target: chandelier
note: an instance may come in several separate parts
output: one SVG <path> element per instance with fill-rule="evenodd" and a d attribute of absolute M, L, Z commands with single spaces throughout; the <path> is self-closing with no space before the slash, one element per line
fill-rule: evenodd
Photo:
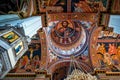
<path fill-rule="evenodd" d="M 97 77 L 95 76 L 90 75 L 92 74 L 85 72 L 87 73 L 84 72 L 80 66 L 77 66 L 80 68 L 78 69 L 76 68 L 76 64 L 77 65 L 79 65 L 77 61 L 73 59 L 75 58 L 74 57 L 70 58 L 72 59 L 70 63 L 70 64 L 70 69 L 72 65 L 71 64 L 73 64 L 74 68 L 71 73 L 70 75 L 68 72 L 67 78 L 63 80 L 97 80 Z"/>
<path fill-rule="evenodd" d="M 91 75 L 92 74 L 87 73 L 87 74 L 83 72 L 79 71 L 81 70 L 76 69 L 72 71 L 71 75 L 68 75 L 66 79 L 63 80 L 97 80 L 97 78 L 96 77 Z"/>

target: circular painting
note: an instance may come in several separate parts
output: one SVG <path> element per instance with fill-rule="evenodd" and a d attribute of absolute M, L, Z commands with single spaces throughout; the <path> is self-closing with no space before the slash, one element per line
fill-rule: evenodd
<path fill-rule="evenodd" d="M 87 45 L 87 36 L 86 31 L 82 26 L 82 24 L 78 21 L 64 20 L 66 21 L 60 21 L 55 24 L 57 25 L 53 25 L 55 26 L 51 28 L 49 36 L 50 38 L 49 43 L 52 50 L 59 55 L 63 57 L 64 56 L 69 57 L 74 54 L 75 55 L 77 54 L 78 56 L 78 52 L 80 54 L 85 49 Z"/>
<path fill-rule="evenodd" d="M 80 26 L 79 28 L 79 25 L 77 23 L 69 21 L 62 21 L 59 23 L 52 29 L 51 34 L 52 40 L 58 44 L 62 46 L 67 46 L 72 44 L 77 41 L 80 36 L 81 28 Z"/>

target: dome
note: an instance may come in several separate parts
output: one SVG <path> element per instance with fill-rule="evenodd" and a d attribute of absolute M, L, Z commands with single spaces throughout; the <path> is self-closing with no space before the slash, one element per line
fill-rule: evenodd
<path fill-rule="evenodd" d="M 87 41 L 87 35 L 86 31 L 83 26 L 79 21 L 75 21 L 67 20 L 65 21 L 60 21 L 55 24 L 51 29 L 50 31 L 51 31 L 49 34 L 49 40 L 50 38 L 49 43 L 50 47 L 53 51 L 55 53 L 59 56 L 66 57 L 71 57 L 69 56 L 74 55 L 76 56 L 83 52 L 86 48 L 87 44 L 86 45 Z"/>

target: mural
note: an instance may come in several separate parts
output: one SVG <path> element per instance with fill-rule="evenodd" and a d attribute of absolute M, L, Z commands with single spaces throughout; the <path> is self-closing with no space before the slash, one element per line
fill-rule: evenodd
<path fill-rule="evenodd" d="M 99 61 L 102 69 L 106 69 L 112 71 L 120 71 L 120 64 L 119 66 L 120 62 L 120 52 L 119 54 L 120 50 L 120 43 L 118 42 L 114 43 L 116 42 L 109 43 L 107 42 L 103 43 L 97 43 L 97 54 L 102 57 L 99 58 Z"/>
<path fill-rule="evenodd" d="M 19 73 L 24 72 L 33 72 L 36 70 L 34 69 L 39 69 L 40 67 L 41 53 L 41 51 L 40 44 L 31 44 L 29 47 L 28 51 L 21 57 L 15 67 L 15 69 L 10 72 L 14 72 Z"/>
<path fill-rule="evenodd" d="M 55 23 L 57 22 L 53 22 L 49 23 L 51 28 L 51 36 L 53 41 L 60 45 L 63 44 L 61 45 L 67 46 L 72 44 L 78 41 L 81 36 L 87 36 L 83 34 L 83 31 L 86 35 L 86 32 L 84 32 L 84 29 L 87 30 L 88 34 L 89 32 L 93 27 L 92 23 L 93 25 L 93 23 L 89 21 L 77 21 L 65 20 L 67 21 L 62 21 Z M 55 27 L 52 27 L 53 26 Z"/>
<path fill-rule="evenodd" d="M 51 31 L 49 32 L 48 30 L 48 34 L 50 35 L 48 35 L 50 39 L 50 42 L 47 42 L 50 44 L 51 48 L 51 50 L 55 50 L 53 52 L 57 54 L 59 54 L 59 56 L 69 57 L 70 55 L 74 54 L 74 55 L 78 53 L 80 54 L 79 52 L 80 50 L 83 51 L 85 50 L 81 48 L 86 48 L 87 45 L 83 45 L 86 43 L 87 36 L 86 38 L 86 30 L 83 28 L 86 28 L 82 25 L 86 24 L 78 21 L 66 20 L 65 21 L 61 21 L 57 22 L 54 23 L 54 22 L 50 24 L 54 27 L 51 27 L 50 25 L 50 29 L 47 29 Z"/>
<path fill-rule="evenodd" d="M 118 33 L 119 23 L 118 24 L 119 20 L 119 16 L 118 15 L 114 15 L 114 17 L 112 14 L 112 19 L 110 14 L 110 18 L 108 22 L 109 23 L 108 26 L 104 26 L 96 27 L 97 28 L 93 30 L 90 40 L 90 55 L 94 69 L 103 70 L 112 72 L 116 72 L 120 71 L 120 52 L 119 54 L 120 50 L 120 34 Z"/>
<path fill-rule="evenodd" d="M 98 62 L 95 62 L 99 64 L 99 68 L 102 69 L 104 69 L 108 71 L 120 71 L 120 64 L 119 66 L 120 62 L 120 55 L 119 50 L 120 52 L 120 47 L 119 38 L 120 40 L 119 34 L 113 32 L 113 28 L 109 27 L 104 29 L 103 27 L 104 31 L 102 29 L 99 33 L 98 38 L 96 46 L 96 51 L 95 49 L 96 53 L 95 51 L 96 56 L 98 56 Z"/>
<path fill-rule="evenodd" d="M 73 24 L 71 21 L 63 21 L 59 23 L 58 24 L 54 29 L 53 27 L 51 35 L 54 41 L 63 45 L 71 44 L 72 43 L 76 41 L 76 39 L 77 41 L 80 36 L 81 29 L 78 24 L 74 22 Z"/>
<path fill-rule="evenodd" d="M 67 12 L 67 0 L 57 0 L 56 4 L 54 5 L 57 6 L 61 6 L 63 8 L 63 12 Z"/>
<path fill-rule="evenodd" d="M 58 57 L 50 48 L 48 52 L 49 52 L 49 63 L 48 64 L 52 62 L 54 62 L 58 60 Z"/>
<path fill-rule="evenodd" d="M 41 12 L 45 13 L 46 11 L 51 12 L 67 12 L 67 0 L 56 0 L 52 1 L 54 0 L 47 1 L 43 1 L 41 0 L 40 4 L 41 2 L 40 8 L 40 12 Z"/>
<path fill-rule="evenodd" d="M 71 0 L 71 11 L 74 12 L 97 12 L 98 10 L 102 11 L 106 11 L 107 10 L 107 6 L 108 0 Z M 55 1 L 51 0 L 49 1 L 41 1 L 40 10 L 42 12 L 47 12 L 45 11 L 52 12 L 67 12 L 67 0 L 53 0 Z"/>
<path fill-rule="evenodd" d="M 88 51 L 87 46 L 88 48 L 87 39 L 88 39 L 90 30 L 93 30 L 91 29 L 95 26 L 93 26 L 93 22 L 89 21 L 85 21 L 81 20 L 77 21 L 78 20 L 64 20 L 62 21 L 53 21 L 48 23 L 49 25 L 49 27 L 47 27 L 48 39 L 49 41 L 48 42 L 50 46 L 50 50 L 52 51 L 53 55 L 50 56 L 53 56 L 53 61 L 55 58 L 55 56 L 58 56 L 62 58 L 70 57 L 72 55 L 77 56 L 79 55 L 80 57 L 78 58 L 86 62 L 89 62 L 88 57 L 89 57 L 88 55 Z"/>
<path fill-rule="evenodd" d="M 100 8 L 100 11 L 106 11 L 107 5 L 107 1 L 109 0 L 72 0 L 72 11 L 75 12 L 97 12 Z"/>

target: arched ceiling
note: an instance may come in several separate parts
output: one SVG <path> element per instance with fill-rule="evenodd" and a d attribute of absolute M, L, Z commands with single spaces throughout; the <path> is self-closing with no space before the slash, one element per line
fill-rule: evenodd
<path fill-rule="evenodd" d="M 58 30 L 59 32 L 59 28 L 58 25 L 62 23 L 61 22 L 65 20 L 70 22 L 71 25 L 68 26 L 72 26 L 69 28 L 75 28 L 79 25 L 79 30 L 81 30 L 75 33 L 79 35 L 78 36 L 74 38 L 81 37 L 82 32 L 86 34 L 86 30 L 89 34 L 90 40 L 90 45 L 88 48 L 90 49 L 86 49 L 87 56 L 87 58 L 90 58 L 88 56 L 92 56 L 91 57 L 92 61 L 94 67 L 103 67 L 102 63 L 103 57 L 97 55 L 101 55 L 99 53 L 95 53 L 96 49 L 96 47 L 98 47 L 102 46 L 103 41 L 104 42 L 107 48 L 106 50 L 108 50 L 108 41 L 110 42 L 109 38 L 107 39 L 98 39 L 98 34 L 100 31 L 96 29 L 96 33 L 95 31 L 93 35 L 92 32 L 94 31 L 95 23 L 96 23 L 95 19 L 99 20 L 98 19 L 98 18 L 100 15 L 96 15 L 98 11 L 109 13 L 110 11 L 109 9 L 114 9 L 116 10 L 115 12 L 118 12 L 118 14 L 120 10 L 118 11 L 117 11 L 119 7 L 120 7 L 118 3 L 120 2 L 120 0 L 115 0 L 114 5 L 117 3 L 117 8 L 112 6 L 108 1 L 113 1 L 114 0 L 35 0 L 34 1 L 34 8 L 33 12 L 35 12 L 34 15 L 44 14 L 45 16 L 47 12 L 48 14 L 46 20 L 47 21 L 48 21 L 48 28 L 52 26 L 51 33 L 55 34 L 55 30 Z M 22 0 L 0 0 L 0 14 L 5 14 L 9 12 L 10 11 L 18 11 L 20 7 L 20 4 Z M 62 42 L 56 40 L 54 35 L 49 34 L 51 39 L 54 43 L 54 44 L 58 44 L 57 47 L 60 46 L 59 48 L 64 45 L 65 46 L 73 45 L 72 47 L 75 47 L 74 44 L 71 42 L 75 40 L 72 40 L 72 38 L 62 38 Z M 71 35 L 67 34 L 66 35 L 57 34 L 57 38 L 65 37 L 69 37 Z M 119 58 L 113 56 L 113 58 L 114 62 L 118 61 L 120 64 L 120 60 L 118 60 Z M 31 3 L 28 8 L 27 8 L 28 13 L 30 13 L 31 12 Z M 101 63 L 100 63 L 95 61 L 99 59 L 96 57 L 99 57 Z M 28 2 L 32 0 L 23 0 L 24 2 L 24 3 L 28 1 Z M 105 19 L 105 23 L 108 22 L 108 19 Z M 92 54 L 88 55 L 88 53 L 87 51 L 91 51 L 89 52 Z M 28 64 L 27 68 L 29 69 L 30 67 Z M 77 26 L 73 26 L 73 24 L 74 22 L 74 25 L 77 24 Z M 119 68 L 119 64 L 117 63 L 116 64 Z M 90 23 L 90 27 L 88 27 L 89 24 L 87 23 Z M 53 24 L 53 25 L 49 26 L 49 24 Z M 88 63 L 90 60 L 90 59 L 87 60 Z M 68 20 L 74 20 L 74 21 L 70 21 Z M 75 21 L 77 21 L 81 22 L 79 23 Z M 26 16 L 26 15 L 28 16 L 29 14 L 24 15 Z M 53 26 L 54 24 L 55 23 L 55 26 Z M 113 44 L 110 45 L 114 46 Z M 75 43 L 77 43 L 76 40 Z M 81 43 L 77 44 L 80 45 L 80 44 Z M 118 48 L 120 47 L 118 46 L 117 46 Z M 84 51 L 83 55 L 85 53 Z M 22 7 L 24 8 L 23 5 Z M 28 10 L 29 9 L 30 7 L 30 10 Z M 63 43 L 62 45 L 60 44 Z M 63 55 L 65 56 L 64 53 Z M 81 59 L 81 54 L 80 57 Z M 108 2 L 109 4 L 107 4 Z M 113 10 L 113 12 L 115 11 Z M 97 16 L 97 18 L 95 17 Z M 44 19 L 43 21 L 45 21 Z M 84 36 L 86 36 L 85 34 Z M 99 37 L 101 38 L 101 36 Z M 105 42 L 106 40 L 106 44 Z M 99 65 L 97 64 L 99 63 Z M 102 23 L 102 20 L 101 21 Z M 82 23 L 84 24 L 81 24 Z M 97 41 L 98 40 L 98 43 Z M 118 44 L 119 46 L 119 43 Z M 70 45 L 67 45 L 68 44 Z M 56 48 L 56 45 L 55 46 Z M 69 56 L 70 58 L 70 55 Z M 119 56 L 120 58 L 120 55 Z"/>

